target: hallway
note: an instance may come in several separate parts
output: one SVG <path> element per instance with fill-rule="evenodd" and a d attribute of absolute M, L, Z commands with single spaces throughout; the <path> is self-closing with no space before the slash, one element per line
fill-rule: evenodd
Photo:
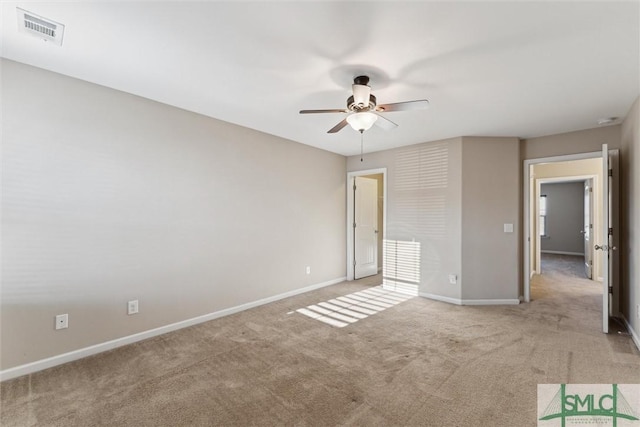
<path fill-rule="evenodd" d="M 555 277 L 559 280 L 566 278 L 579 278 L 584 279 L 590 282 L 594 282 L 587 278 L 584 266 L 584 257 L 575 255 L 563 255 L 559 254 L 541 253 L 541 266 L 542 274 Z"/>
<path fill-rule="evenodd" d="M 588 279 L 584 270 L 583 256 L 563 255 L 543 253 L 541 260 L 542 274 L 533 276 L 531 283 L 532 301 L 547 305 L 546 312 L 550 315 L 559 316 L 558 325 L 571 323 L 570 319 L 576 317 L 581 319 L 580 325 L 576 325 L 576 330 L 601 331 L 602 313 L 602 282 Z M 627 334 L 626 327 L 622 325 L 620 319 L 611 317 L 609 321 L 609 334 Z M 584 312 L 590 312 L 586 317 Z M 588 324 L 584 320 L 588 318 Z"/>
<path fill-rule="evenodd" d="M 532 304 L 538 304 L 545 305 L 544 312 L 548 316 L 557 317 L 558 328 L 568 328 L 578 331 L 587 331 L 600 333 L 602 329 L 602 286 L 601 282 L 591 280 L 586 278 L 583 263 L 583 257 L 570 255 L 542 254 L 542 274 L 534 276 L 531 281 L 531 294 Z"/>

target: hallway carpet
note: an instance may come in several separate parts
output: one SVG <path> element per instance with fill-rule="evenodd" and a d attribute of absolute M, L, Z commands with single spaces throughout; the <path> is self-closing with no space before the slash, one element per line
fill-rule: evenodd
<path fill-rule="evenodd" d="M 294 311 L 369 288 L 372 282 L 345 282 L 107 352 L 95 356 L 2 383 L 0 421 L 3 426 L 324 426 L 348 425 L 369 426 L 535 426 L 537 417 L 537 383 L 640 383 L 640 354 L 628 336 L 601 333 L 599 284 L 570 274 L 570 269 L 549 265 L 532 282 L 532 302 L 515 306 L 457 306 L 418 297 L 414 297 L 340 329 Z"/>

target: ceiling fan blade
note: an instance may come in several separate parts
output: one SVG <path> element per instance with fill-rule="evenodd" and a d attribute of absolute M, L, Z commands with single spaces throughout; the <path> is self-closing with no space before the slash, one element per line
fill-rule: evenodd
<path fill-rule="evenodd" d="M 348 110 L 344 109 L 324 109 L 320 110 L 300 110 L 299 113 L 302 114 L 307 114 L 326 113 L 345 113 L 349 112 Z"/>
<path fill-rule="evenodd" d="M 395 123 L 379 114 L 375 114 L 379 117 L 378 118 L 375 122 L 375 125 L 385 130 L 391 130 L 399 126 Z"/>
<path fill-rule="evenodd" d="M 335 126 L 326 133 L 336 133 L 343 129 L 348 123 L 346 119 L 346 118 L 340 122 Z"/>
<path fill-rule="evenodd" d="M 429 104 L 429 100 L 414 100 L 416 101 L 411 101 L 395 103 L 386 104 L 378 105 L 375 110 L 378 112 L 409 111 L 412 110 L 419 110 L 428 108 Z"/>

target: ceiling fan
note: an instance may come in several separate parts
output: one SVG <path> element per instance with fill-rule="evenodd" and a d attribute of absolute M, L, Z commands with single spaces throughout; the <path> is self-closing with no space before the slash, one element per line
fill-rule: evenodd
<path fill-rule="evenodd" d="M 299 114 L 334 113 L 348 113 L 349 115 L 326 133 L 336 133 L 342 130 L 348 123 L 355 130 L 361 133 L 369 129 L 375 124 L 384 129 L 389 130 L 398 126 L 397 124 L 379 114 L 387 112 L 416 110 L 425 109 L 429 106 L 429 100 L 419 100 L 377 105 L 377 101 L 375 96 L 371 94 L 371 89 L 368 85 L 370 78 L 364 75 L 355 77 L 352 87 L 353 94 L 347 100 L 347 108 L 341 109 L 301 110 Z"/>

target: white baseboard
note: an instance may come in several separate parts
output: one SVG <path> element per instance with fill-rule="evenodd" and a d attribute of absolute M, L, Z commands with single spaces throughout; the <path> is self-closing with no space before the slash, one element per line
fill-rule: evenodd
<path fill-rule="evenodd" d="M 515 298 L 511 299 L 462 299 L 462 305 L 516 305 L 520 304 L 520 298 Z"/>
<path fill-rule="evenodd" d="M 542 253 L 554 254 L 565 255 L 569 255 L 584 256 L 584 252 L 572 252 L 562 251 L 544 250 L 539 251 Z"/>
<path fill-rule="evenodd" d="M 336 279 L 312 285 L 255 301 L 243 304 L 171 324 L 109 341 L 22 365 L 0 371 L 0 382 L 36 372 L 93 355 L 150 338 L 170 332 L 229 315 L 300 294 L 336 284 L 345 281 L 346 277 Z"/>
<path fill-rule="evenodd" d="M 512 299 L 460 299 L 449 297 L 426 293 L 419 293 L 419 296 L 426 298 L 449 303 L 457 305 L 516 305 L 520 304 L 520 299 L 516 298 Z"/>
<path fill-rule="evenodd" d="M 434 294 L 424 293 L 419 292 L 418 295 L 425 298 L 439 301 L 457 305 L 462 305 L 462 301 L 459 299 L 450 297 L 442 296 Z"/>
<path fill-rule="evenodd" d="M 640 336 L 632 327 L 625 316 L 621 314 L 621 316 L 627 328 L 631 335 L 632 339 L 638 350 L 640 350 Z"/>
<path fill-rule="evenodd" d="M 425 292 L 421 292 L 417 294 L 424 298 L 432 299 L 437 301 L 448 302 L 449 304 L 462 305 L 516 305 L 520 304 L 520 298 L 506 299 L 462 299 L 442 296 L 442 295 L 429 294 Z"/>

